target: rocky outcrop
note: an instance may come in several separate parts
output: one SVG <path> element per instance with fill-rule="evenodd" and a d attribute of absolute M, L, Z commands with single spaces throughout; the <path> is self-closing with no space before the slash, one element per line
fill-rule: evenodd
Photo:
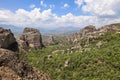
<path fill-rule="evenodd" d="M 92 37 L 93 39 L 93 36 L 96 37 L 92 34 L 98 30 L 94 27 L 96 26 L 88 25 L 90 26 L 87 26 L 79 31 L 80 32 L 77 32 L 69 36 L 70 37 L 66 39 L 68 39 L 68 41 L 72 41 L 74 43 L 72 44 L 77 44 L 78 43 L 80 39 L 85 38 L 91 38 Z"/>
<path fill-rule="evenodd" d="M 86 37 L 91 36 L 92 33 L 96 31 L 96 30 L 95 26 L 91 25 L 87 26 L 83 29 L 79 31 L 81 32 L 79 32 L 80 38 L 82 38 Z"/>
<path fill-rule="evenodd" d="M 48 45 L 51 45 L 55 44 L 54 38 L 51 34 L 51 36 L 49 36 L 48 41 Z"/>
<path fill-rule="evenodd" d="M 116 32 L 120 31 L 120 23 L 118 23 L 114 24 L 106 25 L 98 29 L 98 31 L 103 33 L 110 32 Z"/>
<path fill-rule="evenodd" d="M 43 47 L 43 45 L 41 35 L 39 31 L 39 30 L 32 28 L 25 28 L 23 34 L 19 37 L 17 37 L 15 38 L 13 33 L 12 33 L 10 29 L 3 29 L 1 26 L 0 28 L 0 48 L 2 48 L 14 51 L 25 52 L 29 50 L 29 48 L 39 49 Z"/>
<path fill-rule="evenodd" d="M 0 28 L 0 80 L 50 80 L 49 76 L 48 75 L 43 73 L 29 65 L 28 64 L 26 61 L 20 59 L 18 55 L 14 52 L 12 51 L 18 51 L 22 52 L 27 51 L 31 44 L 35 45 L 33 47 L 36 48 L 41 48 L 42 46 L 42 41 L 41 36 L 39 32 L 39 31 L 31 29 L 30 31 L 25 29 L 24 32 L 24 33 L 21 38 L 23 39 L 18 38 L 15 39 L 14 35 L 13 34 L 10 29 L 6 29 Z M 28 36 L 29 36 L 29 38 L 25 37 Z M 16 40 L 17 39 L 17 42 Z"/>
<path fill-rule="evenodd" d="M 71 42 L 76 43 L 81 39 L 85 38 L 89 40 L 92 39 L 97 38 L 102 35 L 103 35 L 108 32 L 120 32 L 120 23 L 118 23 L 114 24 L 106 25 L 98 29 L 94 28 L 96 27 L 91 25 L 84 27 L 86 28 L 81 29 L 80 31 L 75 33 L 71 35 L 70 34 L 69 41 L 73 41 Z"/>
<path fill-rule="evenodd" d="M 43 47 L 42 39 L 41 34 L 39 31 L 39 30 L 32 28 L 25 28 L 22 35 L 20 36 L 20 40 L 22 40 L 27 44 L 29 48 L 39 49 Z M 18 42 L 19 44 L 19 41 Z"/>
<path fill-rule="evenodd" d="M 10 29 L 3 29 L 1 26 L 0 29 L 0 48 L 3 48 L 8 49 L 14 51 L 18 51 L 18 45 L 14 36 Z"/>
<path fill-rule="evenodd" d="M 51 35 L 49 36 L 43 36 L 44 43 L 43 41 L 44 45 L 52 45 L 56 44 L 55 41 L 54 37 Z"/>
<path fill-rule="evenodd" d="M 91 25 L 90 25 L 88 26 L 87 26 L 81 30 L 79 31 L 82 32 L 86 33 L 91 32 L 96 31 L 96 30 L 95 26 Z"/>
<path fill-rule="evenodd" d="M 24 61 L 19 59 L 17 55 L 15 55 L 17 54 L 13 52 L 5 49 L 0 48 L 0 79 L 3 80 L 50 80 L 49 76 L 48 75 L 41 72 L 36 69 L 31 67 L 31 66 L 27 64 L 28 63 Z"/>
<path fill-rule="evenodd" d="M 19 51 L 20 53 L 24 53 L 28 51 L 29 50 L 29 46 L 27 42 L 22 40 L 18 37 L 16 37 L 16 40 L 18 44 Z"/>
<path fill-rule="evenodd" d="M 80 43 L 81 44 L 80 47 L 81 45 L 80 50 L 88 51 L 92 49 L 88 48 L 85 47 L 87 46 L 88 47 L 90 43 L 90 42 L 95 40 L 106 33 L 120 33 L 120 23 L 118 23 L 114 24 L 106 25 L 98 29 L 94 28 L 96 27 L 91 25 L 89 26 L 88 26 L 80 30 L 80 31 L 70 35 L 66 37 L 68 42 L 70 42 L 68 43 L 74 45 L 70 48 L 74 48 L 74 46 L 76 46 Z M 96 48 L 100 48 L 102 45 L 106 43 L 105 41 L 101 41 L 97 43 L 96 44 Z"/>

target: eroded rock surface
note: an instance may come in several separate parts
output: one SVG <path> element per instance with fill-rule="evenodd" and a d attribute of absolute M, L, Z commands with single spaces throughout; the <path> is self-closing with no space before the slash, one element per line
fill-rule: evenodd
<path fill-rule="evenodd" d="M 79 41 L 79 40 L 84 38 L 88 39 L 88 40 L 97 38 L 102 35 L 103 35 L 108 32 L 120 32 L 120 23 L 118 23 L 114 24 L 106 25 L 98 29 L 94 28 L 96 27 L 92 25 L 87 26 L 79 31 L 80 32 L 73 33 L 75 34 L 70 35 L 68 39 L 70 40 L 68 41 L 72 41 L 74 43 L 75 41 L 75 43 Z"/>
<path fill-rule="evenodd" d="M 24 53 L 28 51 L 29 50 L 29 46 L 27 42 L 22 40 L 18 37 L 16 37 L 16 40 L 18 44 L 19 51 L 20 53 Z"/>
<path fill-rule="evenodd" d="M 29 48 L 33 48 L 33 49 L 39 49 L 43 47 L 43 43 L 42 43 L 42 37 L 41 37 L 41 34 L 38 29 L 34 29 L 34 28 L 25 28 L 21 36 L 20 36 L 20 39 L 18 40 L 18 42 L 20 45 L 21 43 L 24 44 L 23 46 L 25 47 L 27 45 Z M 22 41 L 20 41 L 21 39 Z M 24 43 L 23 42 L 24 42 Z M 25 44 L 26 44 L 26 45 Z M 25 46 L 24 45 L 25 45 Z"/>
<path fill-rule="evenodd" d="M 38 48 L 38 49 L 43 47 L 42 39 L 41 34 L 39 31 L 39 30 L 32 28 L 25 28 L 22 36 L 23 40 L 24 40 L 28 43 L 29 47 L 34 48 Z"/>
<path fill-rule="evenodd" d="M 46 74 L 45 74 L 34 68 L 29 65 L 28 64 L 28 63 L 22 60 L 20 60 L 16 54 L 16 53 L 13 52 L 5 49 L 0 48 L 0 79 L 3 80 L 50 80 L 49 76 Z"/>
<path fill-rule="evenodd" d="M 0 48 L 3 48 L 8 49 L 14 51 L 18 51 L 18 45 L 14 36 L 10 29 L 3 29 L 1 26 L 0 29 Z"/>

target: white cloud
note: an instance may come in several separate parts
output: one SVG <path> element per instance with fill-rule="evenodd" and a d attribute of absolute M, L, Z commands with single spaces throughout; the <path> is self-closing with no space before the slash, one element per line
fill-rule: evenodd
<path fill-rule="evenodd" d="M 32 3 L 29 7 L 31 8 L 35 8 L 36 6 L 33 4 Z"/>
<path fill-rule="evenodd" d="M 0 19 L 0 24 L 8 24 L 16 26 L 25 26 L 23 27 L 30 26 L 34 26 L 39 27 L 43 26 L 44 27 L 49 27 L 46 25 L 48 25 L 52 22 L 49 22 L 53 20 L 56 15 L 51 12 L 51 9 L 45 10 L 41 12 L 40 9 L 41 8 L 34 8 L 33 10 L 29 11 L 27 11 L 23 9 L 19 9 L 14 13 L 8 10 L 0 10 L 0 15 L 1 21 Z"/>
<path fill-rule="evenodd" d="M 76 4 L 78 5 L 78 8 L 81 7 L 82 3 L 83 5 L 84 0 L 76 0 L 74 1 L 75 3 Z"/>
<path fill-rule="evenodd" d="M 19 9 L 15 12 L 13 12 L 9 10 L 0 10 L 0 24 L 5 24 L 17 26 L 30 27 L 42 27 L 46 28 L 61 27 L 69 27 L 67 26 L 79 27 L 83 28 L 84 27 L 91 24 L 91 25 L 100 26 L 107 24 L 116 22 L 120 22 L 120 17 L 112 18 L 113 19 L 106 17 L 108 18 L 102 17 L 102 18 L 95 15 L 89 16 L 82 15 L 76 16 L 71 13 L 69 13 L 65 15 L 59 16 L 56 14 L 52 13 L 52 9 L 49 9 L 41 11 L 40 8 L 35 8 L 30 11 L 25 10 L 23 9 Z"/>
<path fill-rule="evenodd" d="M 92 2 L 94 0 L 84 0 L 84 2 Z"/>
<path fill-rule="evenodd" d="M 66 3 L 65 3 L 62 8 L 69 8 L 70 6 Z"/>
<path fill-rule="evenodd" d="M 82 9 L 84 12 L 88 12 L 94 14 L 92 15 L 101 16 L 110 16 L 108 17 L 113 16 L 120 14 L 118 13 L 120 10 L 120 8 L 118 7 L 120 3 L 120 0 L 85 0 L 83 1 L 87 4 L 83 6 Z"/>
<path fill-rule="evenodd" d="M 47 7 L 47 4 L 44 3 L 44 1 L 40 1 L 40 5 L 44 7 Z"/>

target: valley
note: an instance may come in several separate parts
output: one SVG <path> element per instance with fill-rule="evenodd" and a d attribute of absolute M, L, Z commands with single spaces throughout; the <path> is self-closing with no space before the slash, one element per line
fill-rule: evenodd
<path fill-rule="evenodd" d="M 17 74 L 15 78 L 17 80 L 21 79 L 25 80 L 29 79 L 30 80 L 78 80 L 118 80 L 120 79 L 120 31 L 120 26 L 119 22 L 114 24 L 106 25 L 98 29 L 94 28 L 96 27 L 91 25 L 85 27 L 85 28 L 81 29 L 77 32 L 71 33 L 72 34 L 62 35 L 45 35 L 43 36 L 38 29 L 32 28 L 25 28 L 23 32 L 21 35 L 14 37 L 13 33 L 9 30 L 1 28 L 0 31 L 1 38 L 0 38 L 3 43 L 1 41 L 1 47 L 0 52 L 1 50 L 0 56 L 1 54 L 0 61 L 1 65 L 0 66 L 0 76 L 3 80 L 6 78 L 1 74 L 6 74 L 7 77 L 11 77 L 11 79 L 13 79 L 16 72 Z M 9 73 L 10 70 L 12 76 L 11 76 L 4 73 L 3 69 L 7 69 L 8 67 L 8 71 L 5 72 Z M 7 52 L 5 50 L 9 53 L 4 53 L 2 52 Z M 8 61 L 10 60 L 14 61 L 12 62 Z M 35 70 L 37 70 L 37 73 L 35 73 Z M 33 74 L 31 74 L 31 69 L 32 71 Z M 16 67 L 13 66 L 14 63 Z M 4 55 L 3 57 L 2 59 L 2 55 Z M 44 74 L 43 72 L 45 72 L 45 76 Z M 8 54 L 11 53 L 12 55 Z M 5 57 L 6 61 L 4 59 Z"/>

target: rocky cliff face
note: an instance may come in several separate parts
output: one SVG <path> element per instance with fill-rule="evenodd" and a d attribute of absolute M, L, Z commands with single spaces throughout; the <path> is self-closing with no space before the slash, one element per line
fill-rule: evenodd
<path fill-rule="evenodd" d="M 43 47 L 42 39 L 41 34 L 39 31 L 39 30 L 32 28 L 25 28 L 21 37 L 21 39 L 27 42 L 29 46 L 29 47 L 34 48 L 35 48 L 39 49 Z"/>
<path fill-rule="evenodd" d="M 34 29 L 26 29 L 24 30 L 24 34 L 22 36 L 22 40 L 17 40 L 16 42 L 16 40 L 12 32 L 10 31 L 12 30 L 0 28 L 0 80 L 50 80 L 49 76 L 46 74 L 42 72 L 41 72 L 38 70 L 29 65 L 28 64 L 26 61 L 20 59 L 18 55 L 14 52 L 12 51 L 18 51 L 18 48 L 27 49 L 29 47 L 37 48 L 41 48 L 42 46 L 42 42 L 41 35 L 38 30 Z M 18 44 L 17 41 L 18 41 L 20 42 Z M 34 46 L 29 46 L 32 45 Z"/>
<path fill-rule="evenodd" d="M 10 29 L 3 29 L 1 26 L 0 29 L 0 48 L 3 48 L 8 49 L 14 51 L 18 51 L 18 45 L 14 36 Z"/>
<path fill-rule="evenodd" d="M 98 29 L 94 28 L 96 27 L 91 25 L 85 27 L 85 28 L 82 29 L 78 32 L 76 32 L 67 36 L 66 38 L 66 42 L 67 40 L 69 44 L 73 46 L 71 48 L 77 49 L 78 48 L 74 46 L 79 46 L 80 51 L 81 50 L 85 50 L 86 52 L 87 48 L 88 47 L 89 47 L 90 42 L 95 40 L 106 33 L 110 33 L 108 32 L 112 33 L 110 32 L 119 33 L 120 33 L 120 23 L 118 23 L 114 24 L 106 25 Z M 99 47 L 107 42 L 101 41 L 97 43 L 96 46 L 97 48 L 101 48 Z M 83 42 L 84 41 L 86 42 Z"/>
<path fill-rule="evenodd" d="M 88 38 L 93 36 L 93 33 L 97 31 L 95 27 L 96 26 L 88 25 L 90 26 L 86 26 L 86 27 L 82 29 L 78 32 L 75 33 L 70 36 L 69 40 L 70 42 L 70 40 L 74 42 L 72 43 L 75 43 L 81 39 L 84 38 Z"/>
<path fill-rule="evenodd" d="M 98 29 L 99 32 L 104 32 L 102 33 L 111 32 L 116 32 L 120 31 L 120 23 L 118 23 L 114 24 L 106 25 Z"/>
<path fill-rule="evenodd" d="M 27 42 L 22 40 L 18 37 L 16 37 L 16 40 L 18 44 L 19 51 L 20 53 L 24 53 L 28 51 L 29 50 L 29 46 Z"/>
<path fill-rule="evenodd" d="M 94 28 L 96 27 L 91 25 L 84 27 L 86 28 L 81 29 L 80 31 L 73 34 L 69 37 L 70 40 L 74 42 L 73 43 L 80 40 L 80 39 L 85 38 L 89 39 L 94 38 L 96 38 L 108 32 L 119 32 L 120 30 L 120 23 L 116 24 L 114 24 L 106 25 L 98 29 Z"/>
<path fill-rule="evenodd" d="M 50 80 L 49 76 L 48 75 L 41 72 L 34 68 L 33 68 L 29 65 L 28 64 L 28 63 L 24 61 L 19 59 L 16 54 L 16 53 L 13 52 L 5 49 L 0 48 L 0 80 Z"/>
<path fill-rule="evenodd" d="M 43 46 L 41 34 L 39 31 L 39 30 L 32 28 L 25 28 L 21 36 L 19 37 L 21 38 L 17 38 L 17 41 L 20 46 L 19 47 L 20 51 L 24 51 L 23 52 L 27 50 L 30 49 L 28 48 L 39 49 L 43 47 Z M 26 50 L 25 50 L 25 49 L 26 49 Z"/>
<path fill-rule="evenodd" d="M 45 46 L 57 44 L 55 42 L 55 36 L 49 35 L 51 36 L 42 36 L 43 38 L 43 42 Z"/>

